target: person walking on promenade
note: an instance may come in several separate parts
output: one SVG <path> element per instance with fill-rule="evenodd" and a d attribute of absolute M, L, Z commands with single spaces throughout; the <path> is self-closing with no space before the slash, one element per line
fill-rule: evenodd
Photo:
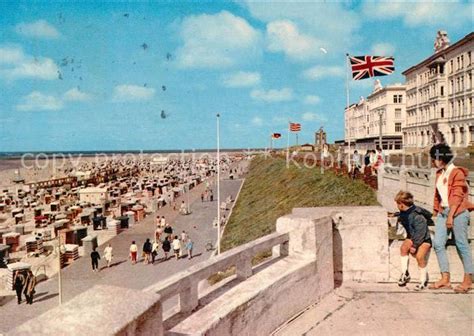
<path fill-rule="evenodd" d="M 157 227 L 159 227 L 161 224 L 161 219 L 159 215 L 157 215 L 155 220 L 156 226 Z"/>
<path fill-rule="evenodd" d="M 458 254 L 463 264 L 464 272 L 464 277 L 462 283 L 453 290 L 458 293 L 468 293 L 472 286 L 473 265 L 471 251 L 468 239 L 468 227 L 470 219 L 469 211 L 474 210 L 474 205 L 469 202 L 469 193 L 466 178 L 468 174 L 468 170 L 464 168 L 455 166 L 452 161 L 454 157 L 450 147 L 445 144 L 437 144 L 432 147 L 430 151 L 430 156 L 434 165 L 438 170 L 436 174 L 434 198 L 434 215 L 436 218 L 435 225 L 434 248 L 436 253 L 441 274 L 441 279 L 430 285 L 429 288 L 434 289 L 451 288 L 451 283 L 448 258 L 446 250 L 446 246 L 448 231 L 452 231 L 453 233 Z"/>
<path fill-rule="evenodd" d="M 180 249 L 180 257 L 182 257 L 185 251 L 186 244 L 188 237 L 188 235 L 184 229 L 180 235 L 180 240 L 181 244 Z"/>
<path fill-rule="evenodd" d="M 20 304 L 21 304 L 22 298 L 22 293 L 25 285 L 26 279 L 25 275 L 21 272 L 17 270 L 15 273 L 13 281 L 13 286 L 16 292 L 17 298 L 17 303 Z"/>
<path fill-rule="evenodd" d="M 179 240 L 177 235 L 175 235 L 174 238 L 173 242 L 172 240 L 172 245 L 175 257 L 176 257 L 176 261 L 177 259 L 178 261 L 180 252 L 181 244 L 180 240 Z"/>
<path fill-rule="evenodd" d="M 137 260 L 137 256 L 138 248 L 135 242 L 136 241 L 132 241 L 132 244 L 131 244 L 129 249 L 130 253 L 130 257 L 132 264 L 136 264 Z"/>
<path fill-rule="evenodd" d="M 204 202 L 204 193 L 201 193 L 201 202 Z"/>
<path fill-rule="evenodd" d="M 192 259 L 192 255 L 194 242 L 192 241 L 190 237 L 188 237 L 186 243 L 186 248 L 188 256 L 188 259 Z"/>
<path fill-rule="evenodd" d="M 152 261 L 151 260 L 152 245 L 149 238 L 147 238 L 143 246 L 143 252 L 144 260 L 144 264 L 148 264 Z"/>
<path fill-rule="evenodd" d="M 211 189 L 209 192 L 210 203 L 211 202 L 213 202 L 213 193 Z"/>
<path fill-rule="evenodd" d="M 107 247 L 104 250 L 104 257 L 107 263 L 107 267 L 110 267 L 113 256 L 113 249 L 110 243 L 109 243 Z"/>
<path fill-rule="evenodd" d="M 428 228 L 428 221 L 431 221 L 432 214 L 427 210 L 414 205 L 414 198 L 411 193 L 404 191 L 399 191 L 394 200 L 399 210 L 399 219 L 407 233 L 407 237 L 400 248 L 402 274 L 398 282 L 399 287 L 406 286 L 410 279 L 410 275 L 408 270 L 409 258 L 410 253 L 416 258 L 420 274 L 420 283 L 415 286 L 415 290 L 419 291 L 425 289 L 428 283 L 427 265 L 429 254 L 432 244 Z"/>
<path fill-rule="evenodd" d="M 36 279 L 36 278 L 30 269 L 29 271 L 28 269 L 25 281 L 24 292 L 26 298 L 27 304 L 32 304 L 33 302 L 33 297 L 35 293 Z"/>
<path fill-rule="evenodd" d="M 162 248 L 164 252 L 164 259 L 167 260 L 168 260 L 168 253 L 170 252 L 171 248 L 171 244 L 169 240 L 169 237 L 165 237 L 165 238 L 162 244 Z"/>
<path fill-rule="evenodd" d="M 163 232 L 163 229 L 161 227 L 157 227 L 155 231 L 155 241 L 161 241 L 161 237 Z"/>
<path fill-rule="evenodd" d="M 166 222 L 165 216 L 162 216 L 160 221 L 160 225 L 163 229 L 164 226 L 165 228 Z"/>
<path fill-rule="evenodd" d="M 92 266 L 92 270 L 96 272 L 97 270 L 98 272 L 98 262 L 100 259 L 100 254 L 96 251 L 96 247 L 94 247 L 93 250 L 90 255 L 91 259 Z"/>
<path fill-rule="evenodd" d="M 159 244 L 159 240 L 155 240 L 152 244 L 152 250 L 151 254 L 152 260 L 152 264 L 154 264 L 156 256 L 158 255 Z"/>
<path fill-rule="evenodd" d="M 168 223 L 167 223 L 164 229 L 164 233 L 168 236 L 167 237 L 171 239 L 173 232 L 173 230 L 170 224 Z"/>

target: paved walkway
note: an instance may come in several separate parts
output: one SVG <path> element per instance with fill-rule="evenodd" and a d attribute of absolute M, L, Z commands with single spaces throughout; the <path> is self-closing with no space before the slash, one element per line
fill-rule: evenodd
<path fill-rule="evenodd" d="M 113 267 L 105 269 L 105 261 L 100 261 L 101 271 L 96 273 L 92 272 L 89 256 L 81 258 L 62 270 L 63 288 L 63 302 L 67 301 L 97 284 L 118 286 L 135 289 L 142 289 L 168 277 L 173 274 L 210 257 L 212 251 L 206 251 L 205 244 L 211 240 L 214 246 L 217 236 L 216 228 L 212 227 L 212 222 L 216 215 L 217 209 L 217 203 L 216 199 L 212 202 L 201 202 L 200 197 L 206 183 L 202 183 L 189 193 L 192 214 L 185 216 L 180 215 L 169 206 L 164 207 L 138 224 L 108 241 L 112 244 L 114 254 Z M 141 253 L 141 249 L 146 238 L 153 239 L 153 233 L 155 229 L 155 219 L 156 215 L 164 216 L 178 235 L 182 230 L 186 230 L 195 243 L 193 259 L 170 260 L 164 261 L 160 260 L 153 265 L 145 265 L 141 263 L 132 266 L 128 258 L 128 251 L 132 240 L 136 241 Z M 1 318 L 0 333 L 4 333 L 16 326 L 58 305 L 58 286 L 57 275 L 51 279 L 37 285 L 34 305 L 17 304 L 14 296 L 0 298 L 0 314 Z M 240 179 L 235 180 L 223 179 L 221 183 L 221 199 L 225 200 L 228 194 L 235 198 L 242 183 Z M 217 194 L 215 182 L 210 186 L 214 191 L 215 198 Z M 177 204 L 186 199 L 185 195 L 177 199 Z M 163 253 L 160 247 L 158 258 L 163 258 Z M 101 255 L 105 245 L 98 248 Z"/>
<path fill-rule="evenodd" d="M 278 331 L 273 336 L 322 335 L 340 336 L 351 335 L 377 336 L 428 335 L 438 336 L 459 335 L 472 335 L 473 323 L 474 294 L 454 294 L 452 290 L 439 292 L 427 290 L 419 292 L 407 289 L 401 289 L 395 284 L 348 284 L 329 295 L 319 303 L 312 306 L 291 320 Z"/>

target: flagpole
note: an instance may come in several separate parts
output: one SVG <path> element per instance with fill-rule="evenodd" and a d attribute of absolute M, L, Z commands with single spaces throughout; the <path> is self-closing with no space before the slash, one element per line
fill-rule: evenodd
<path fill-rule="evenodd" d="M 270 150 L 273 150 L 273 134 L 271 134 L 270 137 Z"/>
<path fill-rule="evenodd" d="M 289 154 L 290 138 L 289 140 L 290 134 L 290 125 L 291 121 L 289 120 L 287 132 L 287 153 L 286 157 L 287 165 L 289 164 Z"/>
<path fill-rule="evenodd" d="M 296 146 L 298 146 L 298 132 L 294 133 L 296 134 Z"/>
<path fill-rule="evenodd" d="M 349 55 L 350 54 L 346 53 L 346 111 L 350 110 L 349 109 L 350 100 L 349 91 Z M 351 168 L 350 156 L 351 154 L 351 142 L 350 127 L 350 123 L 346 126 L 348 126 L 348 149 L 349 147 L 348 153 L 348 157 L 347 161 L 348 165 L 348 169 L 350 172 Z M 346 119 L 344 115 L 344 117 L 344 122 Z"/>
<path fill-rule="evenodd" d="M 220 127 L 219 123 L 220 115 L 219 112 L 216 116 L 217 127 L 217 254 L 219 255 L 221 251 L 221 223 L 220 196 Z"/>

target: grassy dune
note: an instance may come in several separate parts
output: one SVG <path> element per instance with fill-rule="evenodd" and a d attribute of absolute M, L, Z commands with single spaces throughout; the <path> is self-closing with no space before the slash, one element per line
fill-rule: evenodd
<path fill-rule="evenodd" d="M 227 225 L 222 241 L 222 252 L 275 231 L 276 219 L 291 212 L 294 207 L 334 206 L 353 205 L 377 205 L 376 196 L 373 190 L 360 181 L 353 181 L 345 177 L 339 177 L 330 172 L 320 173 L 319 168 L 298 168 L 294 165 L 287 169 L 285 160 L 278 158 L 268 158 L 258 157 L 253 160 L 238 200 Z"/>

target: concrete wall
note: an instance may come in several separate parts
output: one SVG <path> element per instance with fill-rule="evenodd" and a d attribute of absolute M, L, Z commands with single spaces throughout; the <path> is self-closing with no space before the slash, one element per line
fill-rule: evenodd
<path fill-rule="evenodd" d="M 397 192 L 401 190 L 405 190 L 410 191 L 415 196 L 415 203 L 431 211 L 433 207 L 433 202 L 435 182 L 436 173 L 436 169 L 420 169 L 401 167 L 395 167 L 385 166 L 379 169 L 378 182 L 377 198 L 380 204 L 390 211 L 397 211 L 396 206 L 393 200 Z M 470 199 L 474 204 L 474 173 L 470 171 L 468 178 L 468 182 L 470 193 Z M 471 212 L 471 223 L 474 223 L 474 212 Z"/>
<path fill-rule="evenodd" d="M 72 336 L 95 335 L 117 335 L 121 336 L 142 335 L 151 335 L 162 336 L 162 309 L 159 295 L 119 287 L 98 285 L 62 305 L 43 314 L 12 330 L 9 334 L 13 336 L 50 335 L 68 335 Z"/>
<path fill-rule="evenodd" d="M 334 251 L 333 253 L 335 278 L 337 282 L 348 281 L 381 282 L 389 280 L 389 254 L 387 222 L 387 213 L 384 208 L 376 206 L 364 206 L 362 207 L 330 207 L 308 208 L 297 208 L 293 210 L 293 214 L 299 216 L 309 218 L 320 218 L 324 216 L 330 216 L 334 223 L 333 237 Z"/>
<path fill-rule="evenodd" d="M 237 335 L 267 335 L 292 316 L 311 304 L 318 301 L 334 289 L 332 254 L 332 223 L 330 218 L 311 219 L 290 215 L 277 219 L 277 233 L 289 233 L 288 256 L 283 258 L 239 284 L 170 330 L 166 335 L 204 335 L 208 336 Z"/>

